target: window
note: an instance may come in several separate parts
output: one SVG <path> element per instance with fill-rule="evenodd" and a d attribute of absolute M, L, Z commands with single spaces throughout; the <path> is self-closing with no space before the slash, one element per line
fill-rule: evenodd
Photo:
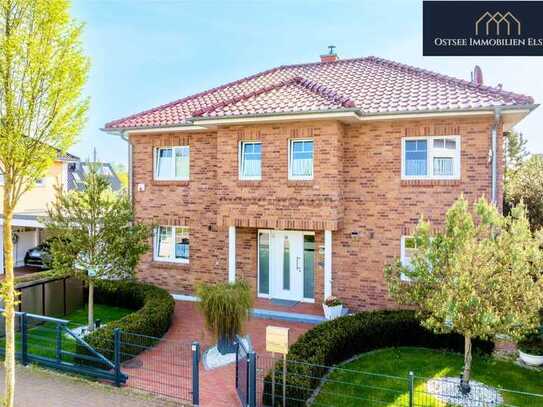
<path fill-rule="evenodd" d="M 189 229 L 185 227 L 158 226 L 155 231 L 154 260 L 181 263 L 188 263 L 189 259 Z"/>
<path fill-rule="evenodd" d="M 155 152 L 155 180 L 189 180 L 189 169 L 190 165 L 189 154 L 189 146 L 183 146 L 179 147 L 157 148 Z"/>
<path fill-rule="evenodd" d="M 241 180 L 261 180 L 261 143 L 257 142 L 241 142 L 240 147 L 239 177 Z"/>
<path fill-rule="evenodd" d="M 402 179 L 460 179 L 460 136 L 449 136 L 447 137 L 407 138 L 402 140 Z"/>
<path fill-rule="evenodd" d="M 411 236 L 401 236 L 401 264 L 405 267 L 410 268 L 411 264 L 411 260 L 417 251 L 416 242 L 415 238 Z M 410 281 L 410 278 L 406 276 L 402 272 L 401 276 L 401 280 L 406 281 Z"/>
<path fill-rule="evenodd" d="M 313 140 L 291 140 L 289 147 L 289 179 L 296 180 L 309 180 L 313 178 Z"/>

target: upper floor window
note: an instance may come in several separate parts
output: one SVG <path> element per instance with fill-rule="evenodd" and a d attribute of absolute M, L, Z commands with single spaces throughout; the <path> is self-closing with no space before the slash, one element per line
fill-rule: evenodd
<path fill-rule="evenodd" d="M 289 179 L 296 180 L 309 180 L 313 179 L 313 153 L 314 149 L 313 140 L 290 140 L 289 149 Z"/>
<path fill-rule="evenodd" d="M 261 152 L 262 144 L 259 142 L 241 142 L 240 147 L 239 177 L 241 180 L 261 180 Z"/>
<path fill-rule="evenodd" d="M 189 180 L 189 174 L 190 163 L 189 154 L 189 146 L 177 146 L 175 147 L 156 148 L 155 153 L 155 171 L 154 175 L 156 180 Z"/>
<path fill-rule="evenodd" d="M 460 136 L 443 137 L 406 138 L 402 140 L 402 179 L 460 179 Z"/>
<path fill-rule="evenodd" d="M 154 246 L 154 260 L 161 261 L 183 263 L 189 263 L 189 249 L 190 245 L 189 234 L 189 229 L 186 227 L 160 226 L 155 229 Z"/>

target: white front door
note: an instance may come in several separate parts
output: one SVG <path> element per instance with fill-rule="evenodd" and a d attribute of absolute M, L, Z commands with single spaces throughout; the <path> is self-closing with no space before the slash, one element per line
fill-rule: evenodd
<path fill-rule="evenodd" d="M 304 234 L 301 232 L 279 231 L 274 231 L 270 233 L 270 269 L 271 297 L 281 299 L 299 301 L 303 299 L 304 295 Z"/>

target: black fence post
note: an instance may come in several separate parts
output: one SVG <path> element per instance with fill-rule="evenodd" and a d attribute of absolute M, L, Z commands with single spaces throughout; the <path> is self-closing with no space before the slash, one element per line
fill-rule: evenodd
<path fill-rule="evenodd" d="M 256 395 L 257 391 L 256 386 L 256 353 L 252 350 L 248 355 L 249 368 L 248 375 L 249 382 L 248 391 L 249 395 L 248 399 L 249 403 L 249 407 L 256 407 Z"/>
<path fill-rule="evenodd" d="M 21 313 L 20 317 L 21 317 L 20 321 L 21 341 L 21 363 L 26 366 L 28 363 L 28 334 L 27 317 L 27 313 Z"/>
<path fill-rule="evenodd" d="M 199 370 L 200 348 L 200 344 L 197 342 L 193 342 L 191 347 L 192 353 L 192 403 L 195 407 L 199 406 Z"/>
<path fill-rule="evenodd" d="M 121 374 L 121 328 L 114 328 L 114 361 L 115 369 L 114 367 L 115 379 L 115 386 L 120 387 L 122 381 Z"/>
<path fill-rule="evenodd" d="M 409 402 L 409 407 L 413 407 L 414 405 L 414 374 L 411 370 L 408 375 L 408 382 Z"/>

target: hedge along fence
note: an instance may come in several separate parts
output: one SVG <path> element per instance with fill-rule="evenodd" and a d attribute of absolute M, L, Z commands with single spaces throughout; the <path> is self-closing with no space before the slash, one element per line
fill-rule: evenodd
<path fill-rule="evenodd" d="M 408 346 L 464 352 L 464 338 L 457 334 L 435 334 L 421 326 L 413 311 L 382 311 L 364 312 L 340 318 L 320 324 L 303 334 L 289 350 L 287 361 L 286 395 L 290 406 L 304 406 L 319 384 L 322 377 L 329 371 L 328 366 L 334 366 L 359 354 L 382 348 Z M 276 385 L 275 383 L 276 407 L 282 401 L 282 361 L 275 364 Z M 473 345 L 474 353 L 491 354 L 495 345 L 488 341 L 474 340 Z M 271 406 L 271 371 L 264 380 L 263 400 L 265 405 Z M 294 362 L 289 364 L 289 360 Z"/>
<path fill-rule="evenodd" d="M 98 287 L 95 292 L 95 302 L 108 305 L 135 309 L 136 311 L 118 320 L 109 322 L 83 338 L 86 342 L 110 360 L 114 359 L 114 330 L 119 327 L 122 333 L 121 342 L 121 361 L 125 361 L 139 354 L 147 348 L 155 345 L 158 338 L 162 337 L 170 327 L 175 305 L 173 297 L 165 290 L 150 284 L 134 281 L 128 282 L 116 282 L 106 287 Z M 76 353 L 88 355 L 87 351 L 79 346 Z M 77 363 L 86 364 L 92 364 L 84 359 L 79 359 Z"/>

